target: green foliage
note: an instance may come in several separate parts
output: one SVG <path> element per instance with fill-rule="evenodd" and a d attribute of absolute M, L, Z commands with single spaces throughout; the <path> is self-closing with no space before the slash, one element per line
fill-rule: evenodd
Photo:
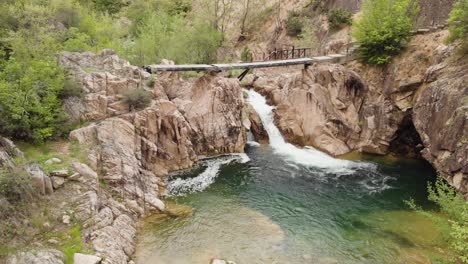
<path fill-rule="evenodd" d="M 244 47 L 241 53 L 241 60 L 244 62 L 249 62 L 253 60 L 253 56 L 252 52 L 248 47 Z"/>
<path fill-rule="evenodd" d="M 0 170 L 0 199 L 4 198 L 8 203 L 13 204 L 18 204 L 26 202 L 31 200 L 34 196 L 34 189 L 31 183 L 31 179 L 29 175 L 23 170 L 18 168 L 13 170 Z M 2 214 L 6 214 L 0 203 L 0 207 Z"/>
<path fill-rule="evenodd" d="M 462 41 L 462 47 L 464 52 L 468 52 L 468 0 L 460 0 L 455 3 L 448 20 L 449 25 L 450 35 L 448 39 L 449 43 L 459 39 Z"/>
<path fill-rule="evenodd" d="M 92 0 L 93 3 L 95 8 L 98 10 L 102 12 L 106 12 L 110 14 L 114 14 L 118 13 L 123 6 L 124 6 L 124 2 L 121 0 Z"/>
<path fill-rule="evenodd" d="M 338 8 L 339 9 L 334 9 L 329 12 L 328 15 L 328 20 L 332 29 L 339 29 L 344 25 L 350 25 L 352 22 L 352 14 L 349 12 L 345 10 Z"/>
<path fill-rule="evenodd" d="M 125 93 L 124 96 L 124 102 L 128 104 L 131 110 L 140 110 L 150 105 L 151 101 L 151 93 L 143 89 L 137 89 Z"/>
<path fill-rule="evenodd" d="M 0 113 L 0 132 L 4 135 L 27 140 L 32 140 L 40 142 L 51 137 L 55 136 L 61 124 L 66 118 L 63 113 L 59 96 L 61 94 L 64 83 L 64 76 L 62 70 L 57 66 L 56 62 L 48 59 L 32 59 L 28 61 L 22 61 L 12 58 L 8 63 L 0 74 L 0 107 L 2 110 Z"/>
<path fill-rule="evenodd" d="M 178 15 L 172 16 L 162 11 L 152 15 L 146 23 L 141 28 L 141 32 L 135 41 L 134 45 L 128 54 L 128 58 L 135 64 L 142 65 L 160 62 L 164 58 L 173 60 L 177 63 L 211 63 L 215 61 L 216 56 L 216 52 L 221 43 L 221 34 L 204 21 L 198 20 L 193 21 L 193 24 L 187 24 L 184 18 Z"/>
<path fill-rule="evenodd" d="M 288 36 L 295 37 L 299 36 L 302 33 L 304 25 L 299 13 L 295 12 L 290 12 L 286 21 L 286 29 Z"/>
<path fill-rule="evenodd" d="M 468 263 L 468 203 L 463 196 L 450 186 L 441 178 L 439 178 L 433 187 L 429 182 L 428 186 L 429 200 L 437 204 L 445 217 L 442 217 L 426 211 L 416 206 L 413 200 L 406 202 L 410 207 L 433 220 L 437 226 L 445 235 L 450 247 L 454 254 L 451 263 Z"/>
<path fill-rule="evenodd" d="M 418 10 L 417 1 L 407 0 L 368 0 L 363 3 L 361 19 L 355 23 L 355 30 L 353 33 L 359 45 L 359 54 L 362 60 L 367 63 L 380 65 L 389 63 L 394 55 L 398 55 L 405 46 L 411 35 L 411 31 L 413 27 L 413 23 Z"/>

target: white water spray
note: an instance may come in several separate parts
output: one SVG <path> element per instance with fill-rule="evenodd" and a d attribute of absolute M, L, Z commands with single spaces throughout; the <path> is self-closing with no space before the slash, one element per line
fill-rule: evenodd
<path fill-rule="evenodd" d="M 369 164 L 355 162 L 351 161 L 336 159 L 311 147 L 299 148 L 285 141 L 279 130 L 274 123 L 273 111 L 274 107 L 267 104 L 266 99 L 261 95 L 253 90 L 247 90 L 249 102 L 261 118 L 264 127 L 269 136 L 270 144 L 276 153 L 284 157 L 288 161 L 305 166 L 323 169 L 329 172 L 340 174 L 345 174 L 352 173 L 357 167 L 368 166 Z"/>
<path fill-rule="evenodd" d="M 225 157 L 210 160 L 206 161 L 207 168 L 200 174 L 196 177 L 187 179 L 177 178 L 168 182 L 167 189 L 168 193 L 167 196 L 181 196 L 185 195 L 189 193 L 200 192 L 204 190 L 210 186 L 215 180 L 218 175 L 222 165 L 228 164 L 232 162 L 245 163 L 249 162 L 250 158 L 244 153 L 236 153 Z"/>

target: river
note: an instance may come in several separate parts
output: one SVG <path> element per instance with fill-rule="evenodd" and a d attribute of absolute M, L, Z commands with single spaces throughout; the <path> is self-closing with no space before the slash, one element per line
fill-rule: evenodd
<path fill-rule="evenodd" d="M 239 264 L 270 263 L 316 263 L 321 264 L 344 263 L 428 263 L 435 253 L 436 240 L 440 237 L 431 222 L 408 209 L 403 201 L 412 198 L 418 203 L 428 207 L 426 188 L 427 182 L 435 180 L 435 171 L 426 161 L 401 159 L 390 157 L 356 155 L 352 160 L 336 159 L 312 148 L 299 148 L 286 142 L 273 121 L 273 107 L 267 105 L 265 98 L 253 91 L 248 91 L 249 101 L 260 116 L 270 139 L 270 143 L 262 145 L 250 141 L 244 153 L 205 160 L 191 171 L 171 177 L 168 184 L 168 203 L 185 208 L 185 215 L 163 217 L 157 216 L 148 218 L 141 226 L 136 258 L 137 264 L 179 264 L 192 263 L 208 264 L 212 258 L 229 259 Z"/>

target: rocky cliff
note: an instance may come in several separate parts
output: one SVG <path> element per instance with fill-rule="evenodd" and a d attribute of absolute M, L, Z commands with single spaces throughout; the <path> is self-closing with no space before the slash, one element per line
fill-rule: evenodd
<path fill-rule="evenodd" d="M 132 263 L 131 258 L 135 251 L 136 225 L 139 218 L 155 211 L 166 211 L 166 205 L 159 199 L 164 191 L 164 178 L 169 172 L 191 167 L 200 157 L 214 155 L 243 152 L 250 123 L 245 110 L 242 89 L 237 79 L 231 79 L 210 75 L 188 81 L 181 79 L 176 74 L 161 74 L 155 78 L 140 68 L 133 66 L 121 59 L 110 49 L 97 54 L 64 52 L 60 58 L 60 64 L 70 72 L 70 82 L 76 82 L 80 96 L 68 98 L 63 108 L 73 120 L 87 125 L 70 132 L 70 139 L 85 150 L 84 160 L 73 160 L 57 179 L 57 189 L 52 177 L 45 173 L 35 164 L 28 165 L 27 170 L 32 177 L 42 177 L 42 186 L 38 186 L 49 201 L 61 200 L 51 214 L 56 218 L 63 218 L 63 222 L 51 225 L 52 230 L 63 229 L 72 224 L 82 224 L 82 239 L 94 255 L 75 254 L 75 263 L 98 263 L 84 261 L 101 261 L 109 264 Z M 50 243 L 38 241 L 33 252 L 25 251 L 10 257 L 6 263 L 63 263 L 64 255 L 50 248 Z M 0 167 L 15 167 L 14 157 L 23 155 L 11 141 L 0 137 Z M 138 110 L 132 109 L 125 100 L 129 93 L 137 90 L 145 91 L 150 98 L 148 105 Z"/>
<path fill-rule="evenodd" d="M 99 54 L 85 53 L 64 53 L 60 60 L 63 67 L 70 69 L 84 91 L 82 98 L 69 99 L 66 109 L 69 114 L 79 120 L 91 122 L 90 125 L 71 132 L 70 138 L 89 148 L 88 162 L 91 170 L 97 172 L 95 177 L 109 185 L 111 193 L 118 193 L 122 210 L 131 212 L 122 214 L 118 218 L 112 217 L 113 207 L 98 206 L 95 217 L 82 220 L 100 223 L 105 219 L 114 219 L 112 225 L 108 223 L 95 225 L 90 235 L 93 247 L 99 253 L 105 256 L 105 263 L 125 263 L 134 251 L 135 223 L 131 220 L 155 210 L 164 211 L 166 206 L 158 199 L 164 189 L 162 177 L 171 171 L 189 168 L 197 161 L 199 156 L 243 152 L 246 141 L 246 128 L 243 124 L 246 118 L 243 113 L 244 101 L 241 88 L 237 80 L 213 76 L 205 76 L 196 80 L 186 81 L 173 74 L 161 74 L 154 80 L 149 74 L 119 58 L 111 51 L 107 50 Z M 151 102 L 147 108 L 133 112 L 124 99 L 127 92 L 142 89 L 151 92 Z M 127 230 L 125 239 L 109 242 L 119 229 Z M 131 225 L 128 230 L 123 225 Z"/>
<path fill-rule="evenodd" d="M 371 153 L 384 154 L 391 152 L 413 157 L 422 155 L 426 159 L 461 192 L 467 195 L 468 164 L 466 152 L 468 146 L 466 120 L 467 96 L 466 73 L 466 58 L 458 58 L 454 48 L 441 44 L 447 35 L 446 30 L 428 34 L 415 36 L 404 53 L 386 67 L 375 67 L 352 62 L 345 66 L 333 65 L 316 65 L 305 70 L 280 75 L 267 71 L 257 72 L 257 77 L 251 85 L 258 91 L 267 96 L 271 103 L 277 106 L 275 112 L 277 125 L 288 140 L 300 145 L 310 145 L 336 156 L 355 150 Z"/>

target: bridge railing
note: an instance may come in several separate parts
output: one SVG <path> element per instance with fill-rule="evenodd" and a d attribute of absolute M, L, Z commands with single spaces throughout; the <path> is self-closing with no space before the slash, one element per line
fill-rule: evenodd
<path fill-rule="evenodd" d="M 268 53 L 264 53 L 259 56 L 254 56 L 256 61 L 263 61 L 282 60 L 293 59 L 306 58 L 312 55 L 312 48 L 298 48 L 292 47 L 292 49 L 286 49 L 280 50 L 276 49 Z"/>

